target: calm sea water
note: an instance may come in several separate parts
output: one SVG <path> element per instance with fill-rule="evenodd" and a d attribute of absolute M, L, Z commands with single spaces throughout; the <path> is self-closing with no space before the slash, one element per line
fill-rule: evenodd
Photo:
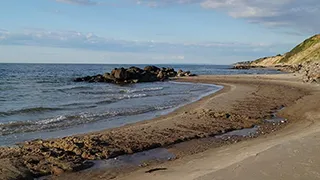
<path fill-rule="evenodd" d="M 200 84 L 188 84 L 169 82 L 162 82 L 135 84 L 123 86 L 101 83 L 76 83 L 72 81 L 74 77 L 99 74 L 109 71 L 117 67 L 129 67 L 133 65 L 99 65 L 33 64 L 0 64 L 0 145 L 8 145 L 36 138 L 47 138 L 58 137 L 87 132 L 95 131 L 107 128 L 115 127 L 155 117 L 171 111 L 175 108 L 187 103 L 197 100 L 203 96 L 217 91 L 220 87 L 212 85 Z M 158 65 L 165 67 L 172 67 L 176 69 L 190 70 L 192 73 L 201 74 L 256 74 L 277 73 L 276 71 L 268 70 L 231 70 L 229 66 L 203 65 Z M 135 65 L 142 68 L 146 65 Z"/>

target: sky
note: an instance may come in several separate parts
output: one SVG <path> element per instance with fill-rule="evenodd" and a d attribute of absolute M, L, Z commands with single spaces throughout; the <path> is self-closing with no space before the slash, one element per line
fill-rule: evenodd
<path fill-rule="evenodd" d="M 115 64 L 154 64 L 177 63 L 204 64 L 230 64 L 235 62 L 252 60 L 262 57 L 285 53 L 307 38 L 320 32 L 320 5 L 319 0 L 200 0 L 22 0 L 0 1 L 0 62 L 7 63 L 92 63 Z"/>

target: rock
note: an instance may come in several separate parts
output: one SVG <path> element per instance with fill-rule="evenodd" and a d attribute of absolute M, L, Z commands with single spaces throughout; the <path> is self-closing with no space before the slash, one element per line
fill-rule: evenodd
<path fill-rule="evenodd" d="M 316 83 L 320 83 L 320 62 L 311 62 L 313 63 L 306 62 L 308 63 L 299 64 L 299 69 L 296 71 L 301 74 L 302 74 L 302 80 L 305 82 Z"/>
<path fill-rule="evenodd" d="M 260 68 L 266 68 L 264 66 L 252 65 L 250 64 L 252 63 L 238 63 L 234 65 L 231 69 L 245 69 Z"/>
<path fill-rule="evenodd" d="M 63 174 L 64 172 L 64 170 L 56 166 L 53 166 L 51 170 L 53 171 L 51 173 L 54 175 L 59 176 Z"/>
<path fill-rule="evenodd" d="M 157 76 L 158 79 L 162 80 L 166 78 L 166 77 L 163 71 L 160 71 Z"/>
<path fill-rule="evenodd" d="M 145 71 L 137 67 L 130 67 L 130 68 L 126 70 L 128 75 L 128 79 L 139 79 L 141 78 L 141 74 Z"/>
<path fill-rule="evenodd" d="M 191 76 L 191 72 L 189 71 L 183 72 L 185 71 L 179 70 L 177 74 L 177 77 L 180 77 Z M 194 76 L 193 74 L 192 76 Z"/>
<path fill-rule="evenodd" d="M 116 69 L 112 71 L 111 75 L 115 77 L 116 79 L 120 80 L 124 80 L 128 79 L 128 71 L 127 73 L 126 69 L 122 68 L 118 69 Z"/>
<path fill-rule="evenodd" d="M 150 82 L 161 81 L 171 78 L 169 77 L 174 77 L 179 76 L 177 77 L 186 76 L 193 76 L 190 71 L 183 72 L 181 69 L 178 74 L 173 68 L 164 68 L 166 67 L 161 68 L 161 69 L 155 66 L 147 66 L 143 69 L 138 68 L 138 67 L 133 66 L 127 69 L 125 68 L 116 68 L 111 71 L 111 73 L 99 74 L 95 76 L 90 76 L 82 77 L 74 79 L 74 82 L 83 82 L 83 81 L 92 83 L 97 82 L 103 82 L 119 84 L 127 84 L 131 83 Z"/>
<path fill-rule="evenodd" d="M 159 81 L 158 77 L 157 79 L 157 74 L 155 74 L 151 73 L 147 71 L 145 72 L 144 72 L 139 80 L 139 82 L 152 82 Z"/>
<path fill-rule="evenodd" d="M 155 66 L 147 66 L 143 69 L 146 71 L 156 74 L 160 71 L 160 68 L 159 68 Z"/>
<path fill-rule="evenodd" d="M 4 159 L 0 159 L 0 179 L 3 180 L 20 180 L 18 179 L 25 180 L 33 180 L 33 178 L 30 172 L 26 169 L 22 163 L 11 159 L 6 158 Z"/>

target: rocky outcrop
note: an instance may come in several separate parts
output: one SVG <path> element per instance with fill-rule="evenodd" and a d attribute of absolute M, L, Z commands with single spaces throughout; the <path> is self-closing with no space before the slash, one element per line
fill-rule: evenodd
<path fill-rule="evenodd" d="M 316 83 L 320 83 L 320 62 L 315 61 L 313 62 L 308 62 L 292 65 L 287 65 L 279 66 L 281 65 L 275 66 L 283 69 L 281 70 L 287 72 L 291 73 L 295 73 L 295 75 L 300 75 L 302 78 L 303 82 Z"/>
<path fill-rule="evenodd" d="M 177 73 L 177 77 L 184 77 L 195 76 L 197 75 L 193 74 L 189 71 L 185 71 L 185 72 L 180 69 Z"/>
<path fill-rule="evenodd" d="M 2 158 L 0 164 L 0 179 L 3 180 L 33 180 L 32 174 L 30 172 L 27 168 L 25 168 L 23 164 L 19 160 L 12 158 L 11 159 L 7 158 Z"/>
<path fill-rule="evenodd" d="M 77 78 L 73 81 L 78 82 L 102 82 L 120 84 L 137 83 L 144 82 L 148 82 L 163 81 L 169 79 L 169 78 L 179 76 L 177 77 L 190 76 L 194 76 L 194 74 L 191 74 L 190 71 L 182 72 L 184 71 L 180 70 L 177 72 L 172 68 L 161 68 L 154 66 L 147 66 L 143 69 L 136 67 L 132 66 L 134 67 L 126 68 L 116 68 L 111 71 L 111 73 L 99 74 L 95 76 L 89 76 L 85 77 Z"/>
<path fill-rule="evenodd" d="M 235 64 L 232 68 L 233 69 L 245 69 L 260 68 L 266 68 L 263 66 L 257 66 L 249 64 L 243 63 L 239 63 Z"/>
<path fill-rule="evenodd" d="M 302 75 L 302 80 L 305 82 L 316 83 L 320 83 L 320 62 L 310 62 L 306 63 L 293 66 L 293 68 L 294 72 L 298 73 Z"/>

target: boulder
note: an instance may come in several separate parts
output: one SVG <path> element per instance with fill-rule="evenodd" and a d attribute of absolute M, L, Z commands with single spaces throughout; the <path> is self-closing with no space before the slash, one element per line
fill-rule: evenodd
<path fill-rule="evenodd" d="M 302 67 L 299 69 L 299 73 L 302 74 L 303 81 L 305 82 L 316 83 L 320 83 L 320 62 L 314 62 L 310 63 L 306 63 L 299 65 Z"/>
<path fill-rule="evenodd" d="M 121 68 L 119 69 L 114 69 L 111 74 L 113 76 L 117 79 L 120 80 L 124 80 L 128 79 L 128 74 L 126 70 L 127 69 Z"/>
<path fill-rule="evenodd" d="M 159 68 L 155 66 L 147 66 L 143 69 L 146 71 L 156 74 L 160 71 L 160 68 Z"/>
<path fill-rule="evenodd" d="M 104 82 L 105 80 L 104 81 L 105 77 L 104 79 L 103 75 L 99 75 L 101 74 L 94 76 L 87 82 Z"/>
<path fill-rule="evenodd" d="M 20 180 L 18 179 L 25 180 L 33 180 L 32 174 L 28 171 L 22 163 L 17 160 L 15 160 L 6 158 L 4 159 L 0 159 L 0 179 L 3 180 Z"/>
<path fill-rule="evenodd" d="M 137 67 L 131 67 L 125 71 L 127 71 L 128 80 L 129 79 L 137 79 L 141 78 L 141 74 L 145 71 Z"/>
<path fill-rule="evenodd" d="M 114 76 L 113 77 L 110 73 L 106 73 L 103 75 L 104 81 L 105 82 L 115 82 L 116 80 Z"/>
<path fill-rule="evenodd" d="M 162 70 L 160 71 L 159 72 L 157 75 L 157 78 L 161 80 L 164 80 L 166 78 L 165 71 L 164 73 Z"/>
<path fill-rule="evenodd" d="M 195 76 L 193 73 L 192 75 L 190 71 L 183 72 L 185 71 L 179 70 L 177 74 L 177 77 L 181 77 L 190 76 Z"/>
<path fill-rule="evenodd" d="M 151 73 L 147 71 L 145 71 L 145 72 L 140 75 L 142 75 L 140 79 L 139 78 L 139 82 L 152 82 L 159 81 L 158 77 L 157 79 L 157 74 Z"/>
<path fill-rule="evenodd" d="M 119 84 L 125 84 L 143 82 L 147 82 L 162 81 L 167 79 L 171 77 L 182 76 L 191 76 L 191 75 L 190 71 L 183 72 L 182 70 L 179 70 L 178 73 L 172 68 L 164 68 L 166 67 L 161 68 L 161 69 L 155 66 L 147 66 L 143 69 L 133 66 L 132 67 L 125 69 L 127 68 L 116 68 L 111 71 L 111 73 L 99 74 L 95 76 L 90 76 L 82 77 L 74 79 L 75 82 L 84 82 L 82 81 L 94 83 L 95 82 L 103 82 Z"/>
<path fill-rule="evenodd" d="M 62 175 L 64 172 L 64 170 L 56 166 L 53 166 L 51 170 L 52 171 L 51 174 L 58 176 Z"/>

